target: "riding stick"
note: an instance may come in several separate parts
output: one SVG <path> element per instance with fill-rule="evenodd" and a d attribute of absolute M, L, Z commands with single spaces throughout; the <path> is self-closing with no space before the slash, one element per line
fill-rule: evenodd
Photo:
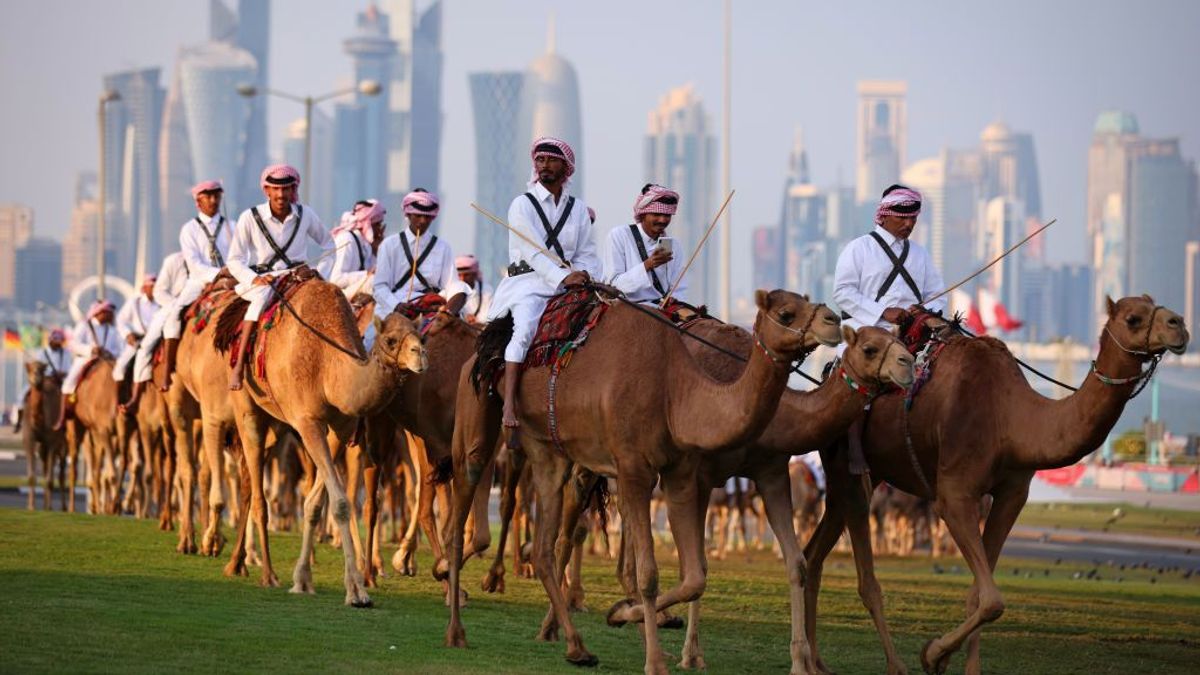
<path fill-rule="evenodd" d="M 725 199 L 713 220 L 687 262 L 674 282 L 670 287 L 668 292 L 660 304 L 660 308 L 665 307 L 668 298 L 672 296 L 688 270 L 703 247 L 711 233 L 723 214 L 736 191 L 737 190 L 731 190 Z"/>
<path fill-rule="evenodd" d="M 931 297 L 922 300 L 920 304 L 924 305 L 945 295 L 960 287 L 986 271 L 1006 257 L 1018 248 L 1055 223 L 1057 219 L 1050 219 L 1050 221 L 1009 248 L 982 268 L 950 287 Z"/>
<path fill-rule="evenodd" d="M 558 262 L 561 267 L 568 269 L 572 269 L 570 265 L 538 243 L 528 237 L 485 209 L 472 202 L 470 206 L 497 224 L 502 226 L 539 251 L 551 259 Z"/>

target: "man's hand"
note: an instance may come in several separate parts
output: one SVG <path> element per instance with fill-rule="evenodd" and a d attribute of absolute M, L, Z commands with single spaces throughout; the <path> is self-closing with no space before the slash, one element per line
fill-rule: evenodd
<path fill-rule="evenodd" d="M 909 317 L 909 312 L 899 307 L 891 307 L 884 310 L 881 318 L 886 321 L 895 325 L 899 325 L 905 321 Z"/>
<path fill-rule="evenodd" d="M 586 271 L 573 271 L 566 276 L 563 280 L 563 285 L 567 287 L 577 287 L 589 281 L 590 277 Z"/>
<path fill-rule="evenodd" d="M 295 274 L 300 281 L 307 281 L 315 277 L 319 276 L 316 270 L 306 265 L 303 265 L 296 269 Z"/>
<path fill-rule="evenodd" d="M 665 265 L 673 259 L 673 253 L 657 247 L 643 264 L 647 271 Z"/>
<path fill-rule="evenodd" d="M 136 347 L 138 342 L 138 338 L 134 334 L 130 333 L 130 334 L 126 336 L 125 340 L 127 345 Z"/>

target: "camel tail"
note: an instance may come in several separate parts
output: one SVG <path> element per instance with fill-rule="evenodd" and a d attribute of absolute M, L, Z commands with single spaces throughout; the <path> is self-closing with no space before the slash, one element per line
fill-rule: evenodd
<path fill-rule="evenodd" d="M 510 314 L 492 321 L 484 328 L 477 339 L 476 347 L 477 357 L 472 367 L 470 375 L 471 383 L 477 395 L 481 393 L 481 386 L 485 383 L 489 391 L 497 380 L 504 362 L 503 353 L 513 334 L 513 320 Z"/>
<path fill-rule="evenodd" d="M 595 485 L 588 496 L 586 503 L 588 507 L 596 513 L 599 519 L 601 531 L 608 531 L 608 518 L 607 509 L 610 499 L 609 482 L 607 477 L 599 476 Z"/>
<path fill-rule="evenodd" d="M 449 483 L 453 477 L 453 458 L 448 456 L 437 461 L 429 479 L 431 484 L 436 485 L 444 485 Z"/>

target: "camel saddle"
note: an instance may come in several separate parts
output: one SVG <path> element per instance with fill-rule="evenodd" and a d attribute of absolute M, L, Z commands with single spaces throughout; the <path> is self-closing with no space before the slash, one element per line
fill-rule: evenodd
<path fill-rule="evenodd" d="M 283 304 L 280 299 L 290 299 L 305 282 L 294 274 L 284 274 L 274 278 L 275 292 L 261 314 L 255 328 L 249 336 L 249 348 L 253 350 L 256 376 L 263 379 L 266 375 L 265 366 L 268 332 L 277 324 Z M 250 302 L 237 297 L 227 304 L 218 319 L 212 345 L 221 353 L 229 352 L 230 367 L 236 365 L 236 357 L 240 350 L 241 326 Z"/>
<path fill-rule="evenodd" d="M 706 305 L 696 306 L 671 297 L 668 302 L 658 310 L 665 315 L 674 323 L 681 328 L 686 328 L 699 319 L 709 318 Z"/>
<path fill-rule="evenodd" d="M 936 361 L 948 343 L 947 338 L 958 333 L 956 321 L 948 321 L 939 313 L 923 310 L 911 315 L 900 327 L 899 339 L 916 359 L 914 369 L 915 378 L 913 384 L 906 390 L 893 386 L 888 393 L 904 395 L 906 408 L 910 408 L 917 394 L 932 377 Z"/>
<path fill-rule="evenodd" d="M 206 285 L 198 299 L 183 310 L 184 321 L 185 325 L 195 319 L 192 328 L 194 334 L 202 332 L 212 318 L 214 312 L 233 290 L 237 282 L 227 268 L 222 268 L 216 277 Z M 161 340 L 158 347 L 162 345 Z"/>
<path fill-rule="evenodd" d="M 446 300 L 441 295 L 432 292 L 428 292 L 407 303 L 401 303 L 396 306 L 394 311 L 411 320 L 415 321 L 439 311 L 441 307 L 446 304 Z"/>

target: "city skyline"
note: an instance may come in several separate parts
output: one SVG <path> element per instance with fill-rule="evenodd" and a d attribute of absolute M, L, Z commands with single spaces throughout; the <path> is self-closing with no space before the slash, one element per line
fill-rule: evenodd
<path fill-rule="evenodd" d="M 734 186 L 738 189 L 734 226 L 735 294 L 748 291 L 751 227 L 775 221 L 791 129 L 801 123 L 810 133 L 809 164 L 816 186 L 853 185 L 855 87 L 859 79 L 897 79 L 907 82 L 908 157 L 923 157 L 973 141 L 983 124 L 999 119 L 1038 138 L 1046 217 L 1058 215 L 1062 222 L 1048 234 L 1050 259 L 1084 261 L 1088 254 L 1083 224 L 1087 145 L 1094 115 L 1114 105 L 1139 114 L 1150 137 L 1180 136 L 1184 158 L 1197 156 L 1196 120 L 1179 115 L 1190 89 L 1173 85 L 1167 66 L 1184 62 L 1197 51 L 1175 29 L 1186 20 L 1153 24 L 1160 38 L 1140 49 L 1123 49 L 1119 58 L 1089 52 L 1086 60 L 1068 50 L 1036 48 L 1036 35 L 1070 24 L 1115 36 L 1119 27 L 1133 37 L 1142 18 L 1120 14 L 1123 3 L 1098 3 L 1085 12 L 1059 7 L 1040 10 L 1039 21 L 1022 27 L 1030 37 L 1022 51 L 994 50 L 993 62 L 943 73 L 930 67 L 952 52 L 970 61 L 962 28 L 985 20 L 968 12 L 945 12 L 898 23 L 896 31 L 910 36 L 937 35 L 936 48 L 906 48 L 892 55 L 870 45 L 856 23 L 879 8 L 843 12 L 814 8 L 804 15 L 784 4 L 767 13 L 778 23 L 811 26 L 816 44 L 820 25 L 847 39 L 847 47 L 819 67 L 795 68 L 786 57 L 801 48 L 780 40 L 781 31 L 759 16 L 734 8 Z M 588 201 L 600 212 L 599 235 L 623 221 L 630 193 L 640 186 L 640 130 L 627 134 L 664 91 L 680 82 L 695 81 L 700 97 L 715 108 L 719 100 L 719 57 L 714 50 L 655 51 L 655 67 L 645 68 L 645 60 L 614 55 L 603 36 L 625 31 L 634 50 L 655 44 L 654 30 L 624 27 L 613 14 L 592 7 L 558 10 L 558 49 L 578 70 L 585 115 L 583 164 Z M 475 174 L 469 112 L 465 64 L 487 62 L 490 69 L 523 65 L 543 49 L 549 2 L 517 14 L 466 1 L 445 8 L 445 137 L 442 174 L 447 202 L 441 224 L 462 251 L 474 247 L 473 217 L 466 211 Z M 341 51 L 343 40 L 353 34 L 354 15 L 368 4 L 332 8 L 297 2 L 272 13 L 271 82 L 283 88 L 316 90 L 350 80 L 351 64 Z M 173 21 L 163 21 L 163 31 L 122 48 L 123 66 L 99 69 L 108 73 L 139 66 L 169 68 L 175 48 L 195 37 L 168 39 Z M 671 2 L 644 7 L 647 16 L 669 16 L 679 31 L 716 36 L 719 30 L 719 7 L 685 5 L 692 11 L 673 15 Z M 107 13 L 110 30 L 119 35 L 135 12 L 150 20 L 156 12 L 182 23 L 189 14 L 202 23 L 208 17 L 194 5 L 170 5 L 165 9 L 130 0 Z M 40 235 L 62 236 L 63 214 L 70 208 L 69 189 L 59 189 L 63 196 L 53 205 L 9 192 L 0 199 L 34 205 Z M 1014 72 L 1055 80 L 1065 97 L 1053 106 L 1034 105 L 1020 95 L 1034 86 L 1009 80 Z M 70 172 L 94 166 L 95 141 L 91 115 L 75 111 L 81 160 Z M 279 157 L 286 124 L 296 113 L 271 106 L 269 154 Z M 476 37 L 503 30 L 513 46 L 499 51 L 474 48 Z M 305 38 L 303 48 L 280 36 L 297 33 L 300 17 L 329 28 Z M 138 57 L 136 65 L 127 62 L 146 42 L 156 42 L 166 58 Z M 985 19 L 997 33 L 1019 21 L 1001 12 Z M 99 72 L 87 81 L 84 110 L 93 110 Z M 1179 4 L 1159 7 L 1180 17 L 1196 15 L 1195 8 Z M 1072 152 L 1062 152 L 1065 138 L 1085 138 Z M 596 112 L 611 109 L 610 100 L 622 102 L 620 115 Z M 1048 118 L 1070 119 L 1058 134 Z M 760 79 L 786 85 L 762 89 L 752 85 Z M 36 21 L 20 7 L 2 10 Z M 13 77 L 12 59 L 5 59 L 5 78 Z M 22 181 L 3 181 L 8 190 Z M 320 214 L 331 222 L 337 213 Z"/>

